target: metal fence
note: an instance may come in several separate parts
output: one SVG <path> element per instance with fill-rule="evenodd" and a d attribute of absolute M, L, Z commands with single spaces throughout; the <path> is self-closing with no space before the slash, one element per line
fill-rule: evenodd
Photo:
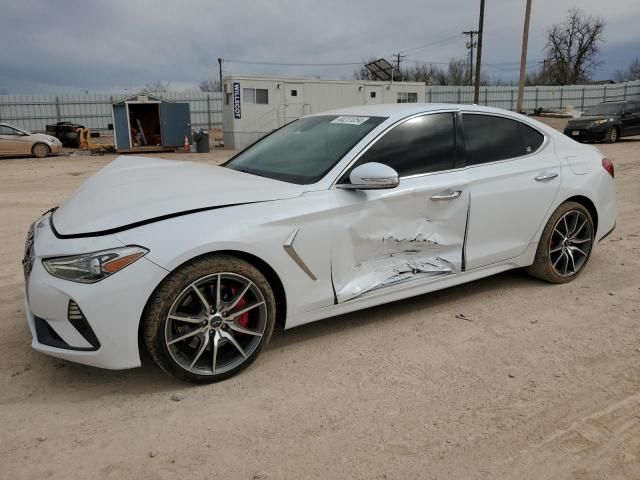
<path fill-rule="evenodd" d="M 539 108 L 583 110 L 587 107 L 606 101 L 640 99 L 640 80 L 618 84 L 561 86 L 556 87 L 548 86 L 525 87 L 523 102 L 523 110 L 530 111 Z M 427 86 L 426 91 L 426 101 L 436 103 L 453 103 L 468 104 L 473 103 L 474 95 L 474 88 L 470 86 Z M 518 92 L 518 86 L 480 86 L 479 104 L 511 110 L 515 110 Z"/>
<path fill-rule="evenodd" d="M 68 121 L 81 124 L 95 131 L 106 131 L 112 120 L 111 103 L 127 95 L 122 94 L 106 95 L 61 95 L 57 96 L 45 95 L 0 95 L 0 122 L 8 122 L 35 132 L 45 131 L 45 125 L 63 121 Z M 554 87 L 548 86 L 525 87 L 523 107 L 529 112 L 539 107 L 548 108 L 582 110 L 587 107 L 606 101 L 636 99 L 640 100 L 640 80 L 620 84 L 598 85 L 585 85 Z M 160 95 L 166 100 L 190 103 L 192 128 L 222 128 L 222 94 L 218 92 L 187 92 L 185 93 L 167 93 Z M 426 86 L 426 101 L 437 103 L 473 103 L 473 86 Z M 516 108 L 518 86 L 483 86 L 480 90 L 480 104 L 512 110 Z"/>
<path fill-rule="evenodd" d="M 46 124 L 52 124 L 63 121 L 67 121 L 81 124 L 95 131 L 107 131 L 112 119 L 111 103 L 127 96 L 123 94 L 105 95 L 0 95 L 0 122 L 8 122 L 31 131 L 38 132 L 45 131 Z M 172 101 L 190 103 L 192 128 L 205 128 L 222 127 L 222 94 L 218 92 L 188 92 L 186 93 L 165 93 L 160 97 Z"/>

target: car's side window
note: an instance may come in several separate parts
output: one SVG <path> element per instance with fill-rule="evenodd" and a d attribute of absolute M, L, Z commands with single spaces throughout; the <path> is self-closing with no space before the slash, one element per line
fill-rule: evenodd
<path fill-rule="evenodd" d="M 0 125 L 0 135 L 17 135 L 18 133 L 17 131 L 10 127 L 2 125 Z"/>
<path fill-rule="evenodd" d="M 474 165 L 508 159 L 526 155 L 535 151 L 542 145 L 545 137 L 534 129 L 515 120 L 496 116 L 477 114 L 463 114 L 463 122 L 468 165 Z"/>
<path fill-rule="evenodd" d="M 541 133 L 525 124 L 518 122 L 519 127 L 522 138 L 523 144 L 524 142 L 525 153 L 532 153 L 539 149 L 544 141 L 544 137 Z"/>
<path fill-rule="evenodd" d="M 456 143 L 454 120 L 453 113 L 436 113 L 413 118 L 402 123 L 388 132 L 373 145 L 358 161 L 357 165 L 372 162 L 377 162 L 387 165 L 396 170 L 400 177 L 451 169 L 455 167 Z"/>

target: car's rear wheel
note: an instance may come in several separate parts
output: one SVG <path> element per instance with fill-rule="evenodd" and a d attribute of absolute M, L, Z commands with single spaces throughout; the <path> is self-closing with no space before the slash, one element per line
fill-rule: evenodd
<path fill-rule="evenodd" d="M 32 148 L 32 153 L 35 157 L 39 158 L 43 158 L 47 157 L 50 153 L 50 149 L 46 144 L 42 143 L 36 143 Z"/>
<path fill-rule="evenodd" d="M 589 211 L 581 204 L 574 202 L 565 202 L 553 214 L 545 227 L 538 245 L 534 263 L 527 269 L 528 273 L 537 278 L 553 283 L 565 283 L 571 281 L 583 270 L 589 259 L 594 241 L 595 230 L 593 220 Z"/>
<path fill-rule="evenodd" d="M 247 262 L 231 255 L 212 255 L 197 259 L 177 269 L 157 288 L 145 309 L 143 331 L 145 344 L 151 356 L 162 369 L 169 374 L 184 380 L 200 383 L 216 382 L 232 376 L 250 365 L 268 342 L 272 334 L 276 316 L 276 304 L 274 294 L 267 280 L 259 270 Z"/>
<path fill-rule="evenodd" d="M 608 131 L 605 136 L 605 141 L 608 143 L 614 143 L 618 140 L 619 136 L 619 132 L 617 127 L 611 127 Z"/>

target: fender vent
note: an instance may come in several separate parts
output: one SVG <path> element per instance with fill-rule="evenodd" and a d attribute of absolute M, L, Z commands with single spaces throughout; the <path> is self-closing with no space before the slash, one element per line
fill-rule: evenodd
<path fill-rule="evenodd" d="M 101 346 L 96 336 L 77 303 L 70 299 L 68 306 L 67 319 L 80 334 L 97 350 Z"/>

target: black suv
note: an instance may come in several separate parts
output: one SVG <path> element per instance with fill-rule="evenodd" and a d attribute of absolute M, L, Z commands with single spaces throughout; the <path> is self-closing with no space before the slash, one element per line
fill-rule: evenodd
<path fill-rule="evenodd" d="M 590 107 L 577 119 L 569 120 L 564 130 L 564 134 L 578 141 L 595 140 L 613 143 L 623 136 L 640 135 L 640 99 L 631 101 L 606 102 Z"/>

